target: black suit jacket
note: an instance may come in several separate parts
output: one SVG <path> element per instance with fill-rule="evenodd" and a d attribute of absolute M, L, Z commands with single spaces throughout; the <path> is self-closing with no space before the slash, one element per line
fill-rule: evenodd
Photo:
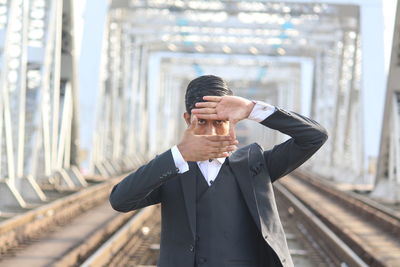
<path fill-rule="evenodd" d="M 279 217 L 275 201 L 272 184 L 277 179 L 284 176 L 294 170 L 312 156 L 323 144 L 327 139 L 327 132 L 323 127 L 313 120 L 296 113 L 278 108 L 275 112 L 262 122 L 263 125 L 291 136 L 291 138 L 269 150 L 265 151 L 256 143 L 240 148 L 229 157 L 229 161 L 251 215 L 265 240 L 278 256 L 283 266 L 293 266 L 287 245 L 285 235 Z M 126 212 L 155 204 L 161 203 L 162 221 L 161 240 L 159 266 L 176 267 L 182 267 L 193 266 L 196 229 L 195 174 L 193 168 L 181 175 L 175 166 L 171 151 L 169 149 L 129 175 L 113 188 L 110 197 L 110 203 L 116 211 Z"/>

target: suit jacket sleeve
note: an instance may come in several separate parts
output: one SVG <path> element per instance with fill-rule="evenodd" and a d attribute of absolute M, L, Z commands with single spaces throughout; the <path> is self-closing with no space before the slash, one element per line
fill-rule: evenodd
<path fill-rule="evenodd" d="M 279 131 L 292 137 L 279 145 L 275 145 L 271 150 L 264 151 L 264 157 L 272 182 L 296 169 L 308 159 L 324 144 L 328 137 L 327 132 L 320 124 L 311 119 L 292 111 L 287 111 L 276 107 L 276 111 L 271 115 L 261 122 L 265 126 Z"/>
<path fill-rule="evenodd" d="M 162 202 L 161 201 L 162 195 L 162 185 L 170 179 L 177 176 L 180 169 L 176 169 L 170 149 L 162 154 L 157 156 L 148 163 L 142 166 L 134 172 L 130 174 L 119 183 L 114 186 L 111 192 L 109 199 L 111 206 L 116 210 L 122 212 L 126 212 Z"/>

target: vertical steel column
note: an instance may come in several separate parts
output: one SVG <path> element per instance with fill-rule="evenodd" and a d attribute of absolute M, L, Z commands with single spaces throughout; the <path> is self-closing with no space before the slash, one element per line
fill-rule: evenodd
<path fill-rule="evenodd" d="M 334 137 L 334 119 L 333 115 L 335 111 L 335 97 L 338 91 L 339 69 L 339 55 L 341 54 L 342 44 L 334 40 L 333 40 L 332 45 L 323 50 L 317 51 L 314 57 L 314 78 L 311 108 L 311 117 L 322 124 L 327 130 L 330 136 L 327 143 L 323 146 L 321 150 L 317 152 L 320 156 L 311 158 L 311 159 L 305 163 L 312 168 L 314 165 L 314 171 L 326 176 L 331 175 L 333 167 L 332 162 L 332 156 L 334 149 L 333 143 Z M 337 38 L 338 33 L 336 33 L 335 38 Z"/>
<path fill-rule="evenodd" d="M 96 114 L 96 129 L 93 140 L 93 155 L 91 163 L 91 171 L 106 176 L 111 176 L 134 167 L 137 163 L 142 161 L 139 155 L 143 155 L 144 147 L 139 151 L 148 137 L 142 134 L 147 134 L 143 124 L 146 120 L 145 110 L 146 92 L 145 69 L 147 62 L 143 55 L 144 48 L 138 37 L 133 38 L 130 34 L 130 24 L 123 21 L 121 10 L 110 8 L 108 15 L 106 29 L 103 44 L 101 82 Z"/>
<path fill-rule="evenodd" d="M 355 29 L 352 28 L 344 32 L 337 32 L 336 37 L 343 39 L 333 40 L 331 47 L 317 54 L 315 61 L 315 75 L 313 99 L 312 117 L 325 126 L 330 134 L 330 138 L 319 153 L 320 156 L 314 158 L 306 164 L 310 166 L 319 166 L 313 170 L 325 176 L 334 178 L 336 181 L 348 184 L 355 187 L 362 187 L 369 183 L 364 179 L 363 154 L 362 122 L 361 89 L 361 59 L 359 35 Z"/>
<path fill-rule="evenodd" d="M 139 92 L 138 96 L 139 98 L 138 113 L 139 113 L 138 120 L 139 124 L 136 129 L 139 131 L 138 148 L 139 148 L 137 152 L 144 156 L 146 158 L 149 156 L 148 151 L 149 146 L 148 129 L 149 115 L 147 101 L 148 94 L 147 90 L 147 79 L 148 55 L 146 46 L 143 44 L 141 44 L 140 61 L 140 65 L 139 72 L 140 70 L 139 79 Z"/>
<path fill-rule="evenodd" d="M 14 1 L 8 2 L 5 28 L 4 33 L 4 40 L 2 54 L 0 85 L 1 91 L 0 99 L 1 141 L 2 151 L 5 147 L 5 158 L 2 157 L 1 163 L 0 176 L 6 178 L 0 185 L 2 193 L 1 206 L 8 205 L 19 205 L 23 207 L 27 205 L 16 186 L 16 174 L 21 172 L 21 150 L 20 148 L 24 138 L 24 133 L 20 132 L 24 127 L 24 115 L 19 114 L 24 112 L 23 100 L 19 99 L 25 91 L 25 72 L 23 72 L 26 67 L 26 46 L 24 46 L 26 42 L 27 26 L 26 18 L 22 17 L 26 14 L 28 7 L 28 1 L 18 0 Z M 18 121 L 16 129 L 11 121 Z"/>
<path fill-rule="evenodd" d="M 384 112 L 379 156 L 377 166 L 376 187 L 372 193 L 372 196 L 388 202 L 399 203 L 400 201 L 400 116 L 400 36 L 400 5 L 397 3 L 393 40 L 388 80 L 386 93 L 385 108 Z"/>
<path fill-rule="evenodd" d="M 137 152 L 139 146 L 137 140 L 138 140 L 137 136 L 139 135 L 138 128 L 136 127 L 136 123 L 138 119 L 138 113 L 137 111 L 139 95 L 139 88 L 138 84 L 140 69 L 140 49 L 137 42 L 136 38 L 132 40 L 131 64 L 131 69 L 129 73 L 131 78 L 129 83 L 130 93 L 129 118 L 128 122 L 127 139 L 127 152 L 130 156 L 134 162 L 140 162 L 141 155 Z"/>
<path fill-rule="evenodd" d="M 358 169 L 355 169 L 356 158 L 364 158 L 360 151 L 353 151 L 351 143 L 362 142 L 362 140 L 350 140 L 353 131 L 361 131 L 352 124 L 357 125 L 358 121 L 351 121 L 358 116 L 353 116 L 352 112 L 359 113 L 360 111 L 352 108 L 353 106 L 360 107 L 360 95 L 356 92 L 360 91 L 359 82 L 360 75 L 356 75 L 357 66 L 360 62 L 358 55 L 359 49 L 357 40 L 358 36 L 356 32 L 352 31 L 346 31 L 343 36 L 343 46 L 340 71 L 339 88 L 337 93 L 334 125 L 333 144 L 334 149 L 332 157 L 335 171 L 336 171 L 335 179 L 341 182 L 350 183 L 358 183 L 363 182 L 356 179 L 362 178 L 363 172 L 362 166 L 358 166 Z M 363 117 L 359 116 L 359 120 Z"/>
<path fill-rule="evenodd" d="M 2 156 L 0 175 L 5 178 L 0 187 L 12 194 L 1 194 L 5 198 L 1 206 L 7 202 L 11 205 L 27 206 L 27 202 L 45 201 L 46 197 L 39 185 L 43 186 L 75 188 L 86 185 L 77 168 L 77 136 L 75 132 L 77 128 L 76 94 L 73 40 L 73 8 L 71 0 L 14 0 L 8 2 L 7 8 L 5 30 L 0 32 L 4 33 L 4 49 L 2 49 L 1 90 L 1 105 L 0 135 L 1 149 L 6 148 L 7 156 Z"/>
<path fill-rule="evenodd" d="M 78 75 L 76 57 L 76 51 L 74 39 L 75 30 L 74 19 L 74 0 L 64 0 L 63 15 L 62 40 L 61 55 L 62 56 L 61 63 L 61 81 L 64 85 L 64 91 L 70 90 L 71 101 L 69 122 L 71 126 L 68 129 L 69 140 L 65 148 L 69 150 L 69 156 L 65 156 L 65 167 L 78 168 L 80 164 L 79 145 L 79 123 L 80 125 L 78 106 Z M 78 186 L 80 182 L 82 186 L 86 186 L 86 182 L 79 177 L 74 177 L 80 181 L 75 181 Z"/>

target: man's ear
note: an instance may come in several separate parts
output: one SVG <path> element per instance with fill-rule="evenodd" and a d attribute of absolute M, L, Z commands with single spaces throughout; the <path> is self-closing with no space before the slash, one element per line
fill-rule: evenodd
<path fill-rule="evenodd" d="M 184 112 L 183 117 L 184 118 L 187 125 L 188 127 L 191 123 L 191 116 L 188 112 Z"/>

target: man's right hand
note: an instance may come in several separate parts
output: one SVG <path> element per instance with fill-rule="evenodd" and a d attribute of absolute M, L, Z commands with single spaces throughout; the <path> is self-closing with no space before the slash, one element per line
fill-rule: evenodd
<path fill-rule="evenodd" d="M 224 136 L 218 135 L 194 135 L 194 129 L 196 128 L 198 120 L 195 115 L 192 115 L 192 120 L 190 125 L 185 131 L 182 138 L 181 142 L 177 146 L 181 154 L 185 161 L 202 161 L 214 158 L 228 157 L 230 155 L 227 153 L 237 149 L 236 145 L 238 144 L 238 140 L 232 140 L 232 137 L 229 135 Z"/>

